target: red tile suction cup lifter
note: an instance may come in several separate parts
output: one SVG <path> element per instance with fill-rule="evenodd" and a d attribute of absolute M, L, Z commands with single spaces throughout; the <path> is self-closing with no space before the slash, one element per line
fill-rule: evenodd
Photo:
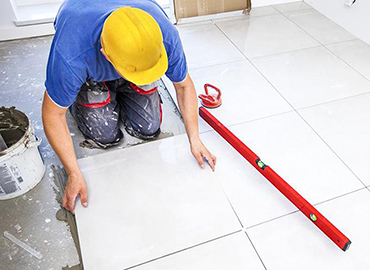
<path fill-rule="evenodd" d="M 201 94 L 198 96 L 201 100 L 201 103 L 204 107 L 212 109 L 212 108 L 216 108 L 220 106 L 222 102 L 221 97 L 221 90 L 218 88 L 210 84 L 205 84 L 204 86 L 205 94 Z M 208 88 L 212 88 L 218 93 L 209 93 Z"/>
<path fill-rule="evenodd" d="M 240 140 L 229 130 L 210 113 L 207 109 L 200 107 L 199 112 L 200 116 L 216 131 L 237 151 L 254 167 L 268 180 L 288 199 L 315 225 L 335 243 L 339 247 L 345 252 L 350 247 L 351 241 L 331 223 L 307 201 L 283 179 L 274 171 L 268 166 L 262 162 L 260 158 Z"/>

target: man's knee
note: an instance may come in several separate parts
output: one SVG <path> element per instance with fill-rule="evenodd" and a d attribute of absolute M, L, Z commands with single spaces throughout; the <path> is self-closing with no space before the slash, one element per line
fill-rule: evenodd
<path fill-rule="evenodd" d="M 153 93 L 147 94 L 140 94 L 135 91 L 131 90 L 131 91 L 124 92 L 119 96 L 118 101 L 121 106 L 121 116 L 122 120 L 125 125 L 127 131 L 132 135 L 143 138 L 153 138 L 159 135 L 162 118 L 161 102 L 159 94 L 157 91 Z"/>
<path fill-rule="evenodd" d="M 71 107 L 70 110 L 77 123 L 79 128 L 85 137 L 103 145 L 119 142 L 122 137 L 122 133 L 119 129 L 118 125 L 119 117 L 119 109 L 115 97 L 115 92 L 111 93 L 107 88 L 101 89 L 101 85 L 96 83 L 92 84 L 87 82 L 81 89 L 76 101 Z"/>
<path fill-rule="evenodd" d="M 157 134 L 160 128 L 160 124 L 161 125 L 159 117 L 151 117 L 143 120 L 145 120 L 146 121 L 141 121 L 144 119 L 136 119 L 136 121 L 130 121 L 131 127 L 132 125 L 133 130 L 145 136 L 152 137 L 150 136 L 159 135 Z"/>
<path fill-rule="evenodd" d="M 80 130 L 87 139 L 90 139 L 101 144 L 109 144 L 117 142 L 122 138 L 122 133 L 119 129 L 118 124 L 118 115 L 119 117 L 118 109 L 114 108 L 115 104 L 109 104 L 103 107 L 99 108 L 89 108 L 75 103 L 71 107 L 71 113 L 77 123 Z"/>

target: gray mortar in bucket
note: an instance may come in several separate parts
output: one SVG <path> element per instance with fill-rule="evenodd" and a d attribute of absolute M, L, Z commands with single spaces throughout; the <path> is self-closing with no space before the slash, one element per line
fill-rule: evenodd
<path fill-rule="evenodd" d="M 22 139 L 26 132 L 29 127 L 29 120 L 27 116 L 23 113 L 15 109 L 15 107 L 8 108 L 4 107 L 0 107 L 0 156 L 6 155 L 12 146 Z"/>

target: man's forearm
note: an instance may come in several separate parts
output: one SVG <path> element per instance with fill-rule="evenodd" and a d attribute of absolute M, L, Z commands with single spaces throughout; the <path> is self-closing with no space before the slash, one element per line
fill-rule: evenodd
<path fill-rule="evenodd" d="M 184 82 L 179 84 L 175 84 L 176 91 L 178 104 L 184 121 L 185 127 L 190 143 L 194 140 L 198 140 L 199 138 L 198 110 L 197 94 L 193 83 L 189 75 L 188 75 Z"/>
<path fill-rule="evenodd" d="M 69 175 L 76 174 L 80 173 L 71 137 L 66 121 L 65 116 L 60 116 L 51 118 L 47 116 L 43 117 L 44 127 L 45 133 L 47 137 L 49 142 L 65 168 Z"/>
<path fill-rule="evenodd" d="M 74 149 L 72 140 L 65 116 L 65 112 L 56 112 L 50 109 L 47 103 L 49 103 L 44 101 L 43 108 L 42 117 L 44 126 L 44 130 L 48 140 L 55 152 L 58 156 L 63 165 L 67 171 L 69 175 L 76 175 L 80 173 Z"/>

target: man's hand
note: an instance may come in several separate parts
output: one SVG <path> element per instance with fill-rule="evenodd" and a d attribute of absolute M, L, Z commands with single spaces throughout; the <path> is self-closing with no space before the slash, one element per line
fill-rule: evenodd
<path fill-rule="evenodd" d="M 177 83 L 173 83 L 176 90 L 178 103 L 184 121 L 186 132 L 188 136 L 191 148 L 191 152 L 198 162 L 200 167 L 204 168 L 204 160 L 205 158 L 214 172 L 216 163 L 216 158 L 213 154 L 212 155 L 199 138 L 198 110 L 197 94 L 193 83 L 188 73 L 186 78 L 183 82 Z"/>
<path fill-rule="evenodd" d="M 73 213 L 74 215 L 75 211 L 75 201 L 77 196 L 80 196 L 81 202 L 81 204 L 85 207 L 87 207 L 87 186 L 85 181 L 82 175 L 81 174 L 79 175 L 73 175 L 69 176 L 64 195 L 62 205 L 65 209 Z"/>
<path fill-rule="evenodd" d="M 191 151 L 193 155 L 198 162 L 199 166 L 202 168 L 204 168 L 204 159 L 206 159 L 209 165 L 214 172 L 215 168 L 216 162 L 216 157 L 211 153 L 209 151 L 204 145 L 200 139 L 198 139 L 194 141 L 191 141 Z"/>
<path fill-rule="evenodd" d="M 69 176 L 62 204 L 64 208 L 74 213 L 75 200 L 77 196 L 81 195 L 81 202 L 86 208 L 87 204 L 87 191 L 86 184 L 78 166 L 76 155 L 74 149 L 72 140 L 65 116 L 68 108 L 62 108 L 58 106 L 51 100 L 46 91 L 45 90 L 42 112 L 42 117 L 44 126 L 44 130 L 49 142 L 58 156 Z"/>

